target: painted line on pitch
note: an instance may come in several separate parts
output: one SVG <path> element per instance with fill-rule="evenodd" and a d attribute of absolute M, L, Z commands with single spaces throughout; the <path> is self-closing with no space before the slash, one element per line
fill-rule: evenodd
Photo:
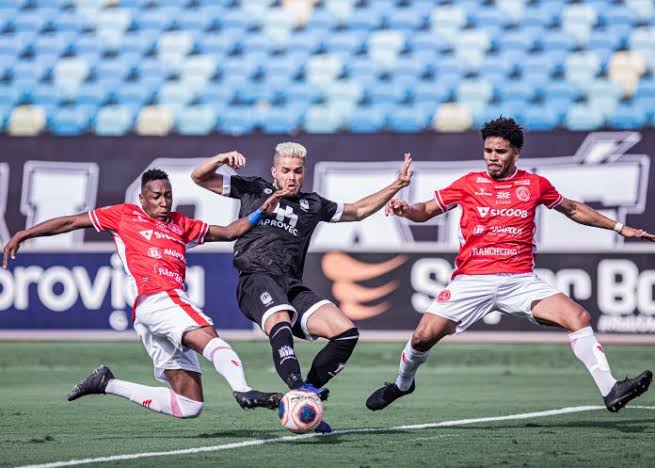
<path fill-rule="evenodd" d="M 218 451 L 283 442 L 288 442 L 317 437 L 328 437 L 336 435 L 367 433 L 380 433 L 404 430 L 415 430 L 433 428 L 458 426 L 490 422 L 528 419 L 599 410 L 606 410 L 605 406 L 577 406 L 543 411 L 492 417 L 456 420 L 410 425 L 406 425 L 383 428 L 367 428 L 336 430 L 329 434 L 320 434 L 314 433 L 281 437 L 269 439 L 258 439 L 219 445 L 158 452 L 148 452 L 72 460 L 21 466 L 17 468 L 47 468 L 129 460 L 144 458 L 190 454 Z M 655 410 L 655 406 L 644 406 L 632 405 L 626 409 L 638 409 Z"/>

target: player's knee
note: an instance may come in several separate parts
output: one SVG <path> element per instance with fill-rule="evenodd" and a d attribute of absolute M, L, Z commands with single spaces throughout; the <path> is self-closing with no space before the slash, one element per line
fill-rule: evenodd
<path fill-rule="evenodd" d="M 359 337 L 359 332 L 357 328 L 353 326 L 353 327 L 329 339 L 345 348 L 349 348 L 352 352 L 358 341 Z"/>
<path fill-rule="evenodd" d="M 196 418 L 201 414 L 204 407 L 204 403 L 202 401 L 198 401 L 187 398 L 181 395 L 176 395 L 175 399 L 178 407 L 176 412 L 174 408 L 174 415 L 179 418 L 184 419 Z"/>
<path fill-rule="evenodd" d="M 443 337 L 450 333 L 444 331 L 440 334 L 435 332 L 432 328 L 425 326 L 421 326 L 420 323 L 412 335 L 411 344 L 414 349 L 418 351 L 428 351 Z"/>
<path fill-rule="evenodd" d="M 571 331 L 575 331 L 591 326 L 592 321 L 591 316 L 583 307 L 579 306 L 575 310 L 572 317 L 571 324 Z"/>

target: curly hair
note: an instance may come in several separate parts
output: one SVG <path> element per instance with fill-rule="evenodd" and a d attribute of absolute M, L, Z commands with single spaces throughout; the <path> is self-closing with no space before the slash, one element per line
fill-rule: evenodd
<path fill-rule="evenodd" d="M 162 170 L 155 168 L 146 171 L 142 174 L 141 181 L 141 187 L 143 188 L 148 182 L 156 180 L 169 180 L 168 174 Z"/>
<path fill-rule="evenodd" d="M 481 131 L 482 139 L 485 140 L 490 137 L 500 137 L 508 141 L 512 147 L 521 149 L 523 145 L 523 129 L 513 118 L 506 118 L 501 115 L 499 118 L 487 122 L 482 126 Z"/>

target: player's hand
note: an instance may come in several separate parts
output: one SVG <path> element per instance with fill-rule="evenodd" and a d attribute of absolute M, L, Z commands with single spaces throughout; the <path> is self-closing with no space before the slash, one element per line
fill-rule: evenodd
<path fill-rule="evenodd" d="M 413 171 L 411 168 L 412 159 L 410 153 L 404 153 L 404 160 L 402 164 L 398 174 L 397 181 L 401 188 L 405 187 L 409 185 L 411 181 L 411 177 L 413 176 Z"/>
<path fill-rule="evenodd" d="M 4 248 L 2 266 L 5 271 L 8 267 L 9 261 L 15 259 L 15 258 L 20 246 L 20 240 L 18 235 L 14 235 L 6 244 Z"/>
<path fill-rule="evenodd" d="M 236 151 L 232 151 L 225 153 L 221 153 L 216 156 L 218 161 L 235 169 L 238 169 L 246 165 L 246 158 L 240 153 Z"/>
<path fill-rule="evenodd" d="M 655 235 L 648 232 L 642 229 L 638 229 L 627 226 L 623 226 L 620 232 L 621 235 L 626 238 L 636 238 L 644 240 L 648 240 L 654 242 L 655 242 Z"/>
<path fill-rule="evenodd" d="M 385 216 L 394 215 L 404 217 L 409 205 L 406 201 L 398 199 L 391 199 L 385 206 Z"/>
<path fill-rule="evenodd" d="M 279 190 L 275 192 L 270 196 L 267 199 L 259 208 L 263 213 L 271 214 L 275 209 L 279 203 L 280 199 L 291 194 L 291 191 L 287 189 L 282 189 L 284 190 Z"/>

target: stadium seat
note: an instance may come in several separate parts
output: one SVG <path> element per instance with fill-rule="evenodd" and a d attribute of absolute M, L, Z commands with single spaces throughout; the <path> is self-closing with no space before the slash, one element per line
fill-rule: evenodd
<path fill-rule="evenodd" d="M 21 105 L 14 108 L 9 118 L 7 125 L 8 134 L 15 136 L 34 136 L 40 133 L 46 126 L 46 112 L 42 107 L 38 106 Z"/>
<path fill-rule="evenodd" d="M 646 23 L 651 21 L 653 19 L 655 11 L 655 6 L 651 0 L 625 0 L 624 2 L 635 14 L 640 22 Z"/>
<path fill-rule="evenodd" d="M 568 55 L 566 59 L 564 71 L 565 77 L 568 81 L 583 86 L 592 81 L 600 71 L 600 60 L 594 53 L 588 52 L 575 52 Z"/>
<path fill-rule="evenodd" d="M 565 125 L 567 129 L 577 131 L 589 131 L 598 129 L 602 127 L 604 123 L 604 117 L 599 113 L 594 111 L 588 105 L 582 104 L 575 104 L 570 107 L 567 113 L 565 121 Z"/>
<path fill-rule="evenodd" d="M 170 132 L 174 124 L 174 115 L 171 109 L 152 105 L 154 106 L 147 106 L 142 108 L 137 118 L 136 129 L 137 133 L 142 135 L 163 136 Z"/>
<path fill-rule="evenodd" d="M 49 127 L 51 132 L 56 135 L 66 135 L 70 136 L 79 135 L 85 132 L 89 125 L 91 118 L 91 112 L 89 108 L 85 106 L 64 106 L 58 108 L 49 119 Z"/>
<path fill-rule="evenodd" d="M 458 103 L 445 103 L 438 108 L 435 114 L 433 124 L 434 128 L 438 131 L 447 132 L 460 132 L 468 130 L 473 124 L 473 114 L 469 108 Z"/>
<path fill-rule="evenodd" d="M 96 115 L 93 128 L 95 133 L 102 136 L 120 136 L 129 132 L 134 124 L 134 113 L 128 106 L 122 105 L 109 105 L 101 108 Z"/>
<path fill-rule="evenodd" d="M 527 0 L 496 0 L 496 4 L 498 9 L 504 14 L 508 22 L 513 25 L 516 25 L 520 23 L 523 17 L 526 10 L 526 6 Z"/>
<path fill-rule="evenodd" d="M 180 81 L 167 81 L 159 89 L 157 93 L 156 100 L 160 107 L 166 107 L 172 109 L 177 115 L 177 111 L 191 103 L 195 97 L 195 91 L 186 82 Z"/>
<path fill-rule="evenodd" d="M 632 27 L 638 22 L 637 14 L 628 7 L 621 4 L 612 4 L 614 5 L 609 5 L 598 12 L 601 21 L 606 24 L 612 23 Z"/>
<path fill-rule="evenodd" d="M 525 125 L 528 130 L 545 131 L 556 129 L 560 123 L 560 116 L 558 110 L 546 105 L 544 106 L 534 107 L 532 106 L 527 109 L 525 113 Z"/>
<path fill-rule="evenodd" d="M 386 123 L 386 115 L 382 107 L 373 105 L 375 106 L 363 106 L 355 108 L 348 118 L 346 124 L 347 129 L 352 132 L 359 133 L 371 133 L 384 130 Z"/>
<path fill-rule="evenodd" d="M 298 113 L 296 109 L 282 106 L 284 107 L 270 107 L 267 111 L 260 114 L 259 123 L 264 133 L 273 134 L 288 134 L 296 131 L 300 127 L 300 123 L 302 118 L 302 114 Z"/>
<path fill-rule="evenodd" d="M 304 117 L 303 128 L 309 133 L 334 133 L 340 129 L 344 122 L 344 117 L 340 109 L 325 105 L 315 105 L 308 109 Z"/>
<path fill-rule="evenodd" d="M 252 107 L 231 107 L 223 111 L 218 117 L 218 131 L 225 134 L 238 135 L 248 133 L 253 131 L 257 123 L 258 117 Z"/>
<path fill-rule="evenodd" d="M 388 80 L 380 80 L 378 81 L 368 83 L 365 89 L 365 94 L 367 98 L 372 104 L 381 103 L 391 103 L 396 104 L 400 103 L 408 97 L 408 88 L 401 83 L 395 82 Z"/>
<path fill-rule="evenodd" d="M 620 51 L 613 54 L 608 65 L 607 73 L 610 80 L 621 86 L 624 92 L 624 96 L 632 96 L 636 89 L 641 76 L 646 72 L 646 65 L 644 59 L 638 54 L 627 51 Z"/>
<path fill-rule="evenodd" d="M 634 129 L 638 130 L 647 125 L 648 119 L 648 114 L 645 108 L 644 108 L 631 102 L 631 104 L 621 104 L 616 108 L 609 119 L 609 123 L 613 129 Z"/>
<path fill-rule="evenodd" d="M 537 89 L 534 83 L 524 80 L 507 80 L 503 85 L 498 87 L 497 90 L 498 96 L 502 102 L 513 99 L 520 99 L 524 101 L 531 101 L 537 96 Z"/>
<path fill-rule="evenodd" d="M 206 105 L 196 105 L 181 108 L 176 115 L 176 128 L 179 133 L 183 135 L 203 135 L 211 133 L 215 127 L 217 122 L 217 111 L 213 107 Z"/>
<path fill-rule="evenodd" d="M 407 132 L 414 133 L 422 131 L 429 125 L 433 112 L 426 111 L 425 108 L 417 106 L 399 106 L 396 110 L 392 111 L 388 119 L 388 126 L 390 130 L 398 132 Z"/>

